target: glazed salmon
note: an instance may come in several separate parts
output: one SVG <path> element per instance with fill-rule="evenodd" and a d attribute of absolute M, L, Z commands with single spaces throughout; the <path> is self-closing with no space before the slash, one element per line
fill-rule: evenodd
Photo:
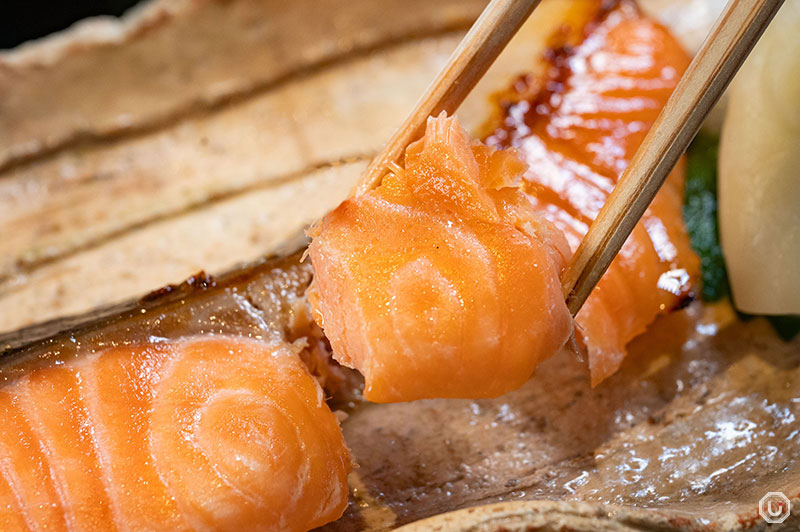
<path fill-rule="evenodd" d="M 546 74 L 540 78 L 521 78 L 509 91 L 498 96 L 502 111 L 485 143 L 500 148 L 516 146 L 529 166 L 525 178 L 526 189 L 541 212 L 565 233 L 572 249 L 576 248 L 671 93 L 690 60 L 675 38 L 662 26 L 643 15 L 631 0 L 589 3 L 591 14 L 569 32 L 554 38 L 560 40 L 545 57 Z M 626 344 L 645 329 L 658 315 L 680 306 L 690 295 L 698 276 L 699 262 L 691 248 L 682 217 L 684 162 L 680 162 L 578 315 L 577 327 L 587 348 L 593 386 L 617 371 L 626 353 Z"/>
<path fill-rule="evenodd" d="M 525 167 L 513 151 L 497 151 L 472 141 L 456 121 L 443 115 L 428 121 L 426 135 L 407 149 L 404 168 L 395 168 L 376 190 L 346 200 L 310 232 L 313 238 L 309 251 L 315 275 L 309 296 L 317 320 L 323 328 L 338 362 L 357 369 L 365 376 L 364 398 L 377 402 L 405 401 L 433 397 L 493 397 L 519 387 L 529 378 L 537 364 L 563 346 L 573 327 L 563 298 L 558 277 L 569 251 L 562 235 L 535 213 L 519 184 Z"/>
<path fill-rule="evenodd" d="M 336 418 L 324 402 L 322 390 L 287 344 L 273 344 L 236 337 L 212 336 L 113 347 L 28 371 L 0 388 L 0 529 L 5 530 L 129 530 L 133 531 L 230 530 L 305 531 L 339 518 L 348 502 L 347 476 L 351 462 Z"/>

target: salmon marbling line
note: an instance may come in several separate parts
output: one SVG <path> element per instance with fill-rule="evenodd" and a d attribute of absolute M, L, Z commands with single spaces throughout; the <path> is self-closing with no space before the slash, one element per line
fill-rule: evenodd
<path fill-rule="evenodd" d="M 571 320 L 563 299 L 558 276 L 569 250 L 562 234 L 535 213 L 519 184 L 525 167 L 512 151 L 497 151 L 472 141 L 456 121 L 443 115 L 429 120 L 424 138 L 408 147 L 404 168 L 395 168 L 375 190 L 348 199 L 313 228 L 309 253 L 315 273 L 308 297 L 338 361 L 361 371 L 365 377 L 364 398 L 381 403 L 436 397 L 494 397 L 522 385 L 538 364 L 562 346 L 571 332 Z"/>
<path fill-rule="evenodd" d="M 688 65 L 689 58 L 666 29 L 644 16 L 632 0 L 583 3 L 576 44 L 551 50 L 544 78 L 517 83 L 504 96 L 503 111 L 486 143 L 494 147 L 516 147 L 529 168 L 507 153 L 486 160 L 487 147 L 472 146 L 463 131 L 443 117 L 430 120 L 424 139 L 408 147 L 404 168 L 395 167 L 378 188 L 345 201 L 309 233 L 313 238 L 309 251 L 316 274 L 308 297 L 339 361 L 364 373 L 366 383 L 364 397 L 380 403 L 434 397 L 488 397 L 519 387 L 538 364 L 562 344 L 553 340 L 569 329 L 549 288 L 530 284 L 533 277 L 546 285 L 563 266 L 562 236 L 515 197 L 507 204 L 501 193 L 520 194 L 513 182 L 524 171 L 524 186 L 537 211 L 562 231 L 575 249 Z M 580 335 L 588 349 L 592 385 L 596 385 L 620 368 L 629 341 L 644 330 L 658 314 L 674 308 L 690 295 L 700 264 L 691 249 L 682 219 L 682 188 L 684 167 L 681 161 L 577 317 Z M 514 289 L 505 293 L 497 288 L 508 282 L 502 267 L 523 257 L 513 250 L 514 237 L 496 229 L 516 225 L 501 211 L 509 204 L 543 230 L 528 231 L 538 245 L 562 250 L 542 261 L 533 250 L 526 260 L 546 267 L 512 274 Z M 514 306 L 526 296 L 537 304 Z M 499 184 L 486 182 L 487 176 L 502 176 Z M 533 332 L 530 325 L 539 321 L 548 325 Z M 484 166 L 502 160 L 503 169 Z"/>
<path fill-rule="evenodd" d="M 46 529 L 53 530 L 249 530 L 304 531 L 339 518 L 348 502 L 346 476 L 351 462 L 336 418 L 326 405 L 321 390 L 289 346 L 232 337 L 192 337 L 160 343 L 114 347 L 95 353 L 85 353 L 56 365 L 34 369 L 0 389 L 0 424 L 7 429 L 0 433 L 0 498 L 0 522 L 5 530 Z"/>
<path fill-rule="evenodd" d="M 598 2 L 585 2 L 589 20 L 569 29 L 569 36 L 559 35 L 545 58 L 544 77 L 524 80 L 498 96 L 502 113 L 493 121 L 486 143 L 498 147 L 517 147 L 529 166 L 525 176 L 527 190 L 540 210 L 564 233 L 574 250 L 666 102 L 690 59 L 669 31 L 643 14 L 632 0 L 616 0 L 602 5 Z M 682 217 L 682 197 L 685 166 L 682 160 L 672 173 L 576 318 L 581 336 L 588 349 L 592 385 L 596 385 L 616 371 L 627 353 L 626 344 L 645 329 L 658 315 L 679 306 L 685 298 L 690 297 L 699 272 L 699 262 L 691 248 Z"/>

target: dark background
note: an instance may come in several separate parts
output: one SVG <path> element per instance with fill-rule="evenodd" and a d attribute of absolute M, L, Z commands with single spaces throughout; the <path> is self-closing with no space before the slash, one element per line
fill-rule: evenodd
<path fill-rule="evenodd" d="M 11 48 L 21 43 L 68 27 L 77 20 L 91 16 L 103 14 L 119 16 L 139 1 L 137 0 L 0 0 L 0 49 Z"/>

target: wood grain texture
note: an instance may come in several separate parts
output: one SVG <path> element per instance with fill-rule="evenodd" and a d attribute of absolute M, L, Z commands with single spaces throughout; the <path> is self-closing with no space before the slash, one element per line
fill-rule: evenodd
<path fill-rule="evenodd" d="M 590 389 L 583 361 L 566 349 L 545 362 L 521 389 L 497 398 L 481 400 L 432 400 L 390 404 L 360 404 L 341 425 L 359 467 L 350 478 L 351 498 L 346 515 L 323 529 L 338 532 L 381 531 L 447 511 L 507 500 L 557 501 L 558 510 L 526 514 L 516 530 L 625 530 L 626 523 L 638 530 L 695 532 L 708 529 L 729 532 L 764 530 L 757 516 L 758 499 L 769 489 L 796 495 L 800 474 L 800 447 L 794 422 L 800 414 L 800 338 L 790 343 L 780 341 L 763 318 L 740 323 L 730 306 L 704 307 L 696 303 L 685 312 L 667 315 L 631 345 L 632 355 L 607 384 Z M 152 297 L 119 312 L 3 355 L 0 380 L 25 375 L 26 366 L 42 367 L 75 356 L 92 355 L 98 347 L 199 334 L 253 335 L 313 347 L 317 340 L 303 295 L 311 279 L 311 268 L 296 255 L 286 259 L 264 261 L 212 282 L 199 281 Z M 469 513 L 459 529 L 469 529 L 481 516 Z M 19 346 L 22 337 L 0 337 L 0 351 L 6 342 Z M 799 515 L 788 522 L 797 527 Z"/>
<path fill-rule="evenodd" d="M 528 521 L 492 521 L 487 524 L 547 530 L 603 530 L 606 525 L 639 530 L 762 530 L 755 505 L 769 488 L 798 494 L 800 451 L 792 422 L 800 413 L 796 399 L 800 383 L 800 339 L 786 345 L 773 336 L 766 321 L 736 322 L 700 314 L 696 305 L 686 313 L 672 313 L 632 346 L 633 355 L 608 384 L 588 390 L 583 362 L 565 351 L 554 357 L 519 392 L 490 401 L 429 401 L 362 408 L 343 423 L 349 444 L 360 464 L 348 515 L 328 530 L 382 530 L 452 509 L 514 499 L 560 499 L 530 511 Z M 68 143 L 49 156 L 39 155 L 15 168 L 16 194 L 31 186 L 46 194 L 47 208 L 37 207 L 36 194 L 20 205 L 19 217 L 29 212 L 28 245 L 8 249 L 14 263 L 38 243 L 68 241 L 49 258 L 26 263 L 0 283 L 0 317 L 7 328 L 136 296 L 166 282 L 179 281 L 201 267 L 213 273 L 273 249 L 284 237 L 336 203 L 354 184 L 367 159 L 345 162 L 344 155 L 370 155 L 402 119 L 463 34 L 459 31 L 401 41 L 345 63 L 334 61 L 279 84 L 287 92 L 297 91 L 296 101 L 277 95 L 277 85 L 125 135 L 100 136 L 82 146 Z M 487 95 L 521 71 L 534 70 L 544 31 L 534 27 L 548 17 L 555 28 L 565 6 L 579 0 L 545 0 L 506 51 L 461 107 L 461 120 L 472 129 L 482 124 Z M 285 152 L 266 153 L 259 141 L 233 136 L 237 128 L 256 115 L 273 134 L 294 135 L 296 124 L 318 118 L 299 135 L 312 157 L 302 160 L 286 147 L 289 163 L 322 161 L 317 165 L 273 173 L 269 166 Z M 161 313 L 143 314 L 147 333 L 180 335 L 220 326 L 215 304 L 198 313 L 193 305 L 177 304 Z M 255 315 L 235 311 L 238 334 L 271 323 L 286 294 L 263 282 L 246 294 L 257 308 Z M 99 187 L 69 194 L 70 180 L 53 178 L 62 166 L 86 164 L 83 183 Z M 116 189 L 93 177 L 95 168 L 115 168 Z M 76 216 L 56 233 L 48 233 L 47 224 L 61 216 Z M 290 299 L 305 290 L 309 279 L 307 263 L 293 292 Z M 133 214 L 114 222 L 115 213 L 129 210 L 127 199 L 138 202 Z M 211 132 L 219 142 L 199 150 L 203 134 Z M 156 182 L 137 198 L 137 180 Z M 125 320 L 110 334 L 131 334 Z M 376 81 L 367 63 L 386 71 Z M 479 513 L 456 526 L 480 524 Z M 228 284 L 215 297 L 231 300 Z M 0 244 L 12 233 L 0 224 Z M 171 328 L 170 318 L 194 329 Z M 55 179 L 51 187 L 40 186 L 40 179 Z M 252 126 L 247 135 L 268 135 Z M 81 208 L 97 214 L 80 217 Z M 266 269 L 280 277 L 282 268 Z M 357 116 L 340 123 L 342 114 Z"/>
<path fill-rule="evenodd" d="M 133 298 L 164 284 L 178 282 L 202 268 L 215 274 L 270 252 L 283 241 L 291 238 L 347 196 L 367 162 L 396 128 L 460 41 L 465 30 L 418 32 L 424 27 L 443 28 L 433 19 L 402 37 L 363 49 L 351 49 L 321 65 L 312 66 L 288 78 L 233 99 L 159 122 L 157 127 L 98 136 L 94 140 L 66 144 L 0 171 L 0 330 L 8 330 Z M 522 70 L 536 70 L 546 36 L 560 23 L 570 3 L 552 0 L 543 3 L 464 103 L 459 117 L 468 128 L 476 129 L 487 119 L 489 94 L 507 85 Z M 117 98 L 141 101 L 145 86 L 132 85 L 121 88 Z M 132 58 L 120 49 L 119 55 L 110 54 L 103 60 L 127 63 Z M 444 2 L 438 9 L 449 12 L 463 13 L 466 3 L 448 9 Z M 19 119 L 22 127 L 41 118 L 33 113 Z M 238 27 L 220 10 L 218 24 Z M 271 9 L 271 2 L 258 0 L 263 11 Z M 89 46 L 70 53 L 95 53 Z M 57 60 L 47 68 L 61 69 Z M 325 8 L 341 7 L 334 1 Z"/>
<path fill-rule="evenodd" d="M 784 0 L 735 0 L 729 4 L 676 87 L 672 95 L 585 236 L 562 277 L 562 283 L 568 306 L 573 315 L 577 313 L 624 243 L 659 189 L 699 129 L 702 122 L 721 95 Z"/>
<path fill-rule="evenodd" d="M 285 2 L 278 0 L 152 0 L 121 19 L 90 19 L 72 29 L 9 52 L 0 52 L 0 169 L 80 141 L 88 141 L 150 129 L 246 95 L 341 60 L 343 56 L 360 54 L 409 39 L 468 27 L 483 7 L 485 0 L 430 2 L 419 0 L 386 0 L 378 10 L 371 0 L 304 2 Z"/>
<path fill-rule="evenodd" d="M 128 230 L 217 201 L 297 178 L 320 167 L 356 157 L 369 157 L 378 147 L 376 134 L 388 134 L 413 102 L 414 98 L 398 88 L 423 89 L 429 75 L 443 62 L 460 35 L 447 35 L 392 47 L 377 55 L 346 61 L 210 113 L 188 117 L 144 134 L 67 148 L 58 153 L 0 173 L 0 225 L 9 232 L 0 242 L 0 280 L 31 272 L 38 267 L 120 235 Z"/>

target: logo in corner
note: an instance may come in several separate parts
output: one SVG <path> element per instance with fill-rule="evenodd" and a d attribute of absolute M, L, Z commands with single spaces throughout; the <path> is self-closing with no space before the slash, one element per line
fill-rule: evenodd
<path fill-rule="evenodd" d="M 784 522 L 790 514 L 791 508 L 791 501 L 781 492 L 769 492 L 763 496 L 759 502 L 759 515 L 769 524 L 779 524 Z"/>

